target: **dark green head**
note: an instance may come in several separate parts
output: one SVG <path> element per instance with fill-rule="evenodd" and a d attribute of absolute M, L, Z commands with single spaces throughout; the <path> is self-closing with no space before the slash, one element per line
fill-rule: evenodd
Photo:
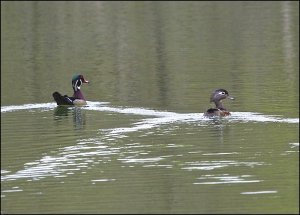
<path fill-rule="evenodd" d="M 89 83 L 89 81 L 85 80 L 83 76 L 84 75 L 74 75 L 72 78 L 72 86 L 74 91 L 76 91 L 80 90 L 80 88 L 83 82 L 84 83 Z"/>

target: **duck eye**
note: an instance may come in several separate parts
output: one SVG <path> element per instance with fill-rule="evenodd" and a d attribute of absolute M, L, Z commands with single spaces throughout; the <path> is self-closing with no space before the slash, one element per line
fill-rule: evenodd
<path fill-rule="evenodd" d="M 221 95 L 225 95 L 225 92 L 222 91 L 218 93 Z"/>

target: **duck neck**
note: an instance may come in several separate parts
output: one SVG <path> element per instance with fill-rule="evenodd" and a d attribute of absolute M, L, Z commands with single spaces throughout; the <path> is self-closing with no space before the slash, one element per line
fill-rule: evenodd
<path fill-rule="evenodd" d="M 80 99 L 85 100 L 85 98 L 83 94 L 80 90 L 76 90 L 78 91 L 74 91 L 73 97 L 77 98 L 75 99 Z"/>
<path fill-rule="evenodd" d="M 221 110 L 226 110 L 224 107 L 222 102 L 220 101 L 214 101 L 214 102 L 216 106 L 216 108 L 220 109 Z"/>

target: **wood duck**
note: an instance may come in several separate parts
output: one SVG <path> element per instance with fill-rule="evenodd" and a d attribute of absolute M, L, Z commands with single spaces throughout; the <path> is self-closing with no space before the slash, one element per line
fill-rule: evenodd
<path fill-rule="evenodd" d="M 225 109 L 223 105 L 222 100 L 227 99 L 234 100 L 234 98 L 230 96 L 229 95 L 228 91 L 224 89 L 218 89 L 211 93 L 210 102 L 214 102 L 216 106 L 216 108 L 211 108 L 207 110 L 204 114 L 205 117 L 210 117 L 219 116 L 223 117 L 224 116 L 229 116 L 230 114 L 230 112 Z"/>
<path fill-rule="evenodd" d="M 83 76 L 84 75 L 74 75 L 72 79 L 72 87 L 74 92 L 73 97 L 70 97 L 66 95 L 62 96 L 59 92 L 55 92 L 52 94 L 55 101 L 56 101 L 57 105 L 85 105 L 87 104 L 84 96 L 80 89 L 82 83 L 89 83 L 89 81 L 85 80 Z"/>

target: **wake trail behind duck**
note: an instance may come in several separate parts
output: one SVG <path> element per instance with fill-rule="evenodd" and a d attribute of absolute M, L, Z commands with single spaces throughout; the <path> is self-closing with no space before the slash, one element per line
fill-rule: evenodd
<path fill-rule="evenodd" d="M 87 106 L 79 107 L 86 110 L 106 112 L 111 112 L 123 114 L 128 114 L 144 116 L 160 118 L 164 119 L 148 119 L 146 124 L 164 124 L 181 121 L 183 122 L 186 121 L 210 121 L 210 118 L 203 117 L 203 113 L 179 113 L 167 111 L 163 111 L 144 108 L 136 107 L 130 107 L 114 106 L 107 102 L 101 102 L 87 101 Z M 280 116 L 264 115 L 260 113 L 246 112 L 231 112 L 231 116 L 225 118 L 230 122 L 238 121 L 241 122 L 269 122 L 292 123 L 299 123 L 299 118 L 284 118 Z M 56 103 L 41 103 L 37 104 L 12 105 L 8 106 L 1 106 L 1 113 L 11 112 L 25 110 L 32 111 L 36 110 L 41 111 L 48 111 L 52 110 L 57 107 Z M 71 106 L 67 108 L 74 108 L 74 106 Z"/>

